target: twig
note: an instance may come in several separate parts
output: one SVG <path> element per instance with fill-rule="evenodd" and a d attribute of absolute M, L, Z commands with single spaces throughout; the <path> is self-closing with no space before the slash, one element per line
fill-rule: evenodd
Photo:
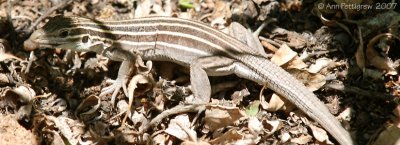
<path fill-rule="evenodd" d="M 269 18 L 263 22 L 257 29 L 257 30 L 253 32 L 253 35 L 257 37 L 258 37 L 262 30 L 269 24 L 273 22 L 277 22 L 277 19 L 275 18 Z"/>
<path fill-rule="evenodd" d="M 28 34 L 32 32 L 35 27 L 44 19 L 50 15 L 50 14 L 58 9 L 62 8 L 66 6 L 72 2 L 72 0 L 64 0 L 66 1 L 61 1 L 59 4 L 52 7 L 41 16 L 33 23 L 32 24 L 28 29 L 27 32 Z"/>
<path fill-rule="evenodd" d="M 206 14 L 199 18 L 198 21 L 201 21 L 206 18 L 212 15 L 213 14 L 210 13 Z"/>
<path fill-rule="evenodd" d="M 157 125 L 165 118 L 171 115 L 184 113 L 191 112 L 200 112 L 204 110 L 206 105 L 202 104 L 192 104 L 190 105 L 181 105 L 175 106 L 175 107 L 164 111 L 153 119 L 140 130 L 138 134 L 142 134 L 147 131 L 150 127 L 153 127 Z"/>
<path fill-rule="evenodd" d="M 321 55 L 327 54 L 329 53 L 338 51 L 338 49 L 330 49 L 328 50 L 323 50 L 316 52 L 309 53 L 305 53 L 301 54 L 300 58 L 302 59 L 300 60 L 306 61 L 310 59 L 311 57 Z"/>
<path fill-rule="evenodd" d="M 281 48 L 281 44 L 279 44 L 279 43 L 267 38 L 263 37 L 264 36 L 259 36 L 259 39 L 267 42 L 279 48 L 280 46 Z"/>

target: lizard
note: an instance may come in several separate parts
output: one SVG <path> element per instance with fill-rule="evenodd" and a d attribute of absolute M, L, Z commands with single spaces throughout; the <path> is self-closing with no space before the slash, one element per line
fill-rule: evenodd
<path fill-rule="evenodd" d="M 350 145 L 354 144 L 349 132 L 341 126 L 340 122 L 331 114 L 323 102 L 317 98 L 315 94 L 307 89 L 301 82 L 280 67 L 268 60 L 265 54 L 255 45 L 250 46 L 242 41 L 209 26 L 201 22 L 185 19 L 169 17 L 148 17 L 125 20 L 111 21 L 104 21 L 80 17 L 75 17 L 55 16 L 48 21 L 42 28 L 35 30 L 24 44 L 25 50 L 32 50 L 38 48 L 57 48 L 68 49 L 80 52 L 86 52 L 91 51 L 105 56 L 115 61 L 122 61 L 117 77 L 110 86 L 103 89 L 100 95 L 112 93 L 112 98 L 122 89 L 126 95 L 126 83 L 134 61 L 138 55 L 145 60 L 166 61 L 172 62 L 189 68 L 189 72 L 193 95 L 199 98 L 200 102 L 208 102 L 211 95 L 211 89 L 208 76 L 222 76 L 234 74 L 241 78 L 247 79 L 262 85 L 266 84 L 266 86 L 287 99 L 324 128 L 342 145 Z"/>

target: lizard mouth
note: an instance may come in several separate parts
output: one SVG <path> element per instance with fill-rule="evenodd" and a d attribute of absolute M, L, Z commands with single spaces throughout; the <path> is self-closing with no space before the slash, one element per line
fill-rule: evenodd
<path fill-rule="evenodd" d="M 55 44 L 47 43 L 43 43 L 34 41 L 30 39 L 29 39 L 25 41 L 24 44 L 24 48 L 26 51 L 30 51 L 40 48 L 50 48 L 54 47 Z"/>

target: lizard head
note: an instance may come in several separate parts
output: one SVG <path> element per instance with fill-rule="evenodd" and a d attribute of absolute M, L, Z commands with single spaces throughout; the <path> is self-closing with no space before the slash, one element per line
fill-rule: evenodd
<path fill-rule="evenodd" d="M 54 48 L 69 49 L 77 51 L 92 51 L 100 44 L 91 39 L 92 35 L 89 33 L 87 33 L 85 29 L 80 27 L 83 23 L 92 24 L 97 24 L 93 20 L 84 18 L 74 17 L 55 16 L 48 21 L 43 27 L 33 32 L 29 38 L 29 39 L 24 42 L 24 50 L 33 50 L 39 48 Z"/>

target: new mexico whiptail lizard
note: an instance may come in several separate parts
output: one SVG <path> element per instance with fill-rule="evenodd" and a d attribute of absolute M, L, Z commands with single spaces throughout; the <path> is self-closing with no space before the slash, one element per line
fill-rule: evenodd
<path fill-rule="evenodd" d="M 191 83 L 193 91 L 195 97 L 199 97 L 209 98 L 211 90 L 208 76 L 222 76 L 232 74 L 256 82 L 260 85 L 267 84 L 267 87 L 284 97 L 295 105 L 313 119 L 319 123 L 342 145 L 352 145 L 353 143 L 349 133 L 344 129 L 336 118 L 332 115 L 324 104 L 310 91 L 300 82 L 288 73 L 278 66 L 269 61 L 262 52 L 255 48 L 250 47 L 241 41 L 202 23 L 190 20 L 166 17 L 152 17 L 118 21 L 101 21 L 77 17 L 70 17 L 56 16 L 49 21 L 43 28 L 36 30 L 24 44 L 25 48 L 31 50 L 40 47 L 60 48 L 78 51 L 93 51 L 105 55 L 111 59 L 122 62 L 118 75 L 118 77 L 112 85 L 103 90 L 102 94 L 114 92 L 113 97 L 122 87 L 126 94 L 126 87 L 127 77 L 131 70 L 130 68 L 133 64 L 134 52 L 139 54 L 144 60 L 170 61 L 190 68 Z"/>

